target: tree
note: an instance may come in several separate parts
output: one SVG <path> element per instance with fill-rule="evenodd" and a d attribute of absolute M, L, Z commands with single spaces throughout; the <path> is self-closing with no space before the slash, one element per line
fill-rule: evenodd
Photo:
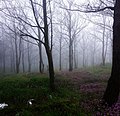
<path fill-rule="evenodd" d="M 27 51 L 28 55 L 27 53 L 28 59 L 28 72 L 31 72 L 31 56 L 30 49 L 31 47 L 29 42 L 27 42 Z"/>
<path fill-rule="evenodd" d="M 120 88 L 120 31 L 119 33 L 120 29 L 120 20 L 119 22 L 120 16 L 120 0 L 116 0 L 116 2 L 114 8 L 114 16 L 113 31 L 113 50 L 112 65 L 112 69 L 110 78 L 109 78 L 107 87 L 103 97 L 103 100 L 109 104 L 110 106 L 115 103 L 117 102 L 119 94 Z"/>
<path fill-rule="evenodd" d="M 18 35 L 18 31 L 16 25 L 15 20 L 13 21 L 14 33 L 14 40 L 15 38 L 14 42 L 15 46 L 15 50 L 16 64 L 16 73 L 19 73 L 20 69 L 21 53 L 21 47 L 22 39 L 20 35 L 19 33 Z"/>
<path fill-rule="evenodd" d="M 38 40 L 39 38 L 40 41 L 39 41 L 37 42 L 39 51 L 39 72 L 42 73 L 44 72 L 44 65 L 42 55 L 42 43 L 40 42 L 41 41 L 41 31 L 40 30 L 38 26 Z M 35 4 L 34 7 L 36 13 L 36 17 L 38 21 L 39 19 L 39 12 L 38 11 L 39 7 L 38 9 L 37 4 Z M 37 3 L 36 0 L 35 1 L 35 3 Z M 49 2 L 49 4 L 50 4 L 50 3 Z"/>
<path fill-rule="evenodd" d="M 54 72 L 54 68 L 52 54 L 52 48 L 50 48 L 49 40 L 48 35 L 48 30 L 47 17 L 46 3 L 46 0 L 43 0 L 43 10 L 44 24 L 44 33 L 45 47 L 47 55 L 49 67 L 49 71 L 50 81 L 50 89 L 53 91 L 55 89 L 54 80 L 55 79 Z"/>
<path fill-rule="evenodd" d="M 106 16 L 103 14 L 102 17 L 103 21 L 101 22 L 103 22 L 102 26 L 99 27 L 102 28 L 102 32 L 100 31 L 97 32 L 99 33 L 103 36 L 101 37 L 100 37 L 94 33 L 95 34 L 92 34 L 95 38 L 99 40 L 100 43 L 101 41 L 101 49 L 102 53 L 101 51 L 102 55 L 101 53 L 102 59 L 102 63 L 101 63 L 104 67 L 106 62 L 106 58 L 108 47 L 108 40 L 110 40 L 111 38 L 108 39 L 108 31 L 109 31 L 106 27 L 107 21 L 108 21 Z M 101 24 L 101 23 L 100 22 L 100 24 Z M 98 26 L 99 26 L 99 25 L 98 24 Z"/>
<path fill-rule="evenodd" d="M 39 72 L 42 73 L 44 72 L 44 65 L 42 55 L 42 44 L 39 40 L 38 42 L 39 54 Z M 39 27 L 38 29 L 38 37 L 40 41 L 41 39 L 41 35 Z"/>
<path fill-rule="evenodd" d="M 90 12 L 94 13 L 106 10 L 107 9 L 112 10 L 114 11 L 114 15 L 113 20 L 114 18 L 113 29 L 113 48 L 112 52 L 113 52 L 112 62 L 112 66 L 111 75 L 108 81 L 107 87 L 104 93 L 103 98 L 104 103 L 106 103 L 110 106 L 111 106 L 115 103 L 117 102 L 119 96 L 120 86 L 120 31 L 119 33 L 120 29 L 120 20 L 119 22 L 120 18 L 120 0 L 115 0 L 111 1 L 105 0 L 109 3 L 113 5 L 113 3 L 115 4 L 113 8 L 113 6 L 107 6 L 104 1 L 100 0 L 100 2 L 105 6 L 99 5 L 97 6 L 99 7 L 92 7 L 88 4 L 86 8 L 87 8 L 87 10 L 75 9 L 67 9 L 73 11 L 77 11 L 87 13 L 92 13 Z"/>
<path fill-rule="evenodd" d="M 62 68 L 62 38 L 63 40 L 62 33 L 62 25 L 60 25 L 60 32 L 61 30 L 59 41 L 59 69 L 61 72 Z"/>
<path fill-rule="evenodd" d="M 120 0 L 116 0 L 115 3 L 114 7 L 108 6 L 107 6 L 103 8 L 95 9 L 91 11 L 88 12 L 97 12 L 102 11 L 106 9 L 109 9 L 114 10 L 114 15 L 113 20 L 114 18 L 113 29 L 113 48 L 112 52 L 113 52 L 112 62 L 112 66 L 111 75 L 108 81 L 107 87 L 104 93 L 103 98 L 103 103 L 107 103 L 110 107 L 111 106 L 115 103 L 117 102 L 119 96 L 120 86 L 120 69 L 119 71 L 120 67 L 120 32 L 119 34 L 120 26 L 120 20 L 119 22 L 120 16 Z"/>
<path fill-rule="evenodd" d="M 30 0 L 31 6 L 33 13 L 33 17 L 34 15 L 35 23 L 33 20 L 32 22 L 33 24 L 30 23 L 31 21 L 25 20 L 19 17 L 17 18 L 20 20 L 24 23 L 28 25 L 32 28 L 32 29 L 34 33 L 36 31 L 33 28 L 37 28 L 38 31 L 38 29 L 42 32 L 43 36 L 43 41 L 41 40 L 40 39 L 38 35 L 37 37 L 28 32 L 28 31 L 26 28 L 25 31 L 20 30 L 22 34 L 20 35 L 23 36 L 27 36 L 43 44 L 45 48 L 48 60 L 49 70 L 50 84 L 50 88 L 53 92 L 55 88 L 54 81 L 55 77 L 54 72 L 54 68 L 52 54 L 52 36 L 51 39 L 51 45 L 50 42 L 48 31 L 49 31 L 48 24 L 48 23 L 47 7 L 46 7 L 47 5 L 46 0 L 43 0 L 42 3 L 43 5 L 40 4 L 35 2 L 32 0 Z M 38 18 L 36 14 L 37 14 L 38 11 L 35 10 L 37 9 L 33 6 L 36 4 L 41 7 L 42 6 L 43 13 L 43 17 L 41 18 L 41 15 L 40 18 L 42 19 L 43 23 L 43 25 L 42 23 L 43 27 L 41 26 Z M 35 24 L 37 25 L 32 25 Z"/>
<path fill-rule="evenodd" d="M 26 38 L 26 36 L 33 39 L 34 40 L 39 42 L 43 44 L 45 48 L 48 60 L 49 70 L 50 84 L 50 88 L 53 92 L 55 88 L 54 81 L 55 78 L 54 73 L 54 68 L 52 54 L 52 38 L 51 36 L 51 43 L 50 42 L 49 35 L 50 33 L 48 33 L 49 29 L 49 24 L 48 19 L 49 19 L 51 18 L 48 18 L 47 9 L 47 4 L 46 0 L 42 0 L 42 6 L 39 2 L 38 4 L 35 0 L 30 0 L 30 4 L 29 9 L 31 6 L 31 9 L 33 13 L 33 15 L 31 19 L 31 14 L 29 18 L 27 18 L 27 16 L 24 11 L 22 7 L 18 6 L 21 8 L 22 17 L 18 14 L 16 10 L 15 9 L 16 13 L 15 15 L 11 15 L 11 13 L 9 12 L 11 17 L 15 18 L 16 20 L 20 21 L 21 24 L 23 28 L 22 29 L 18 27 L 17 29 L 19 30 L 20 34 L 21 37 L 25 36 Z M 43 40 L 40 40 L 40 37 L 38 35 L 41 33 L 36 34 L 36 29 L 41 31 L 43 36 Z M 43 15 L 40 15 L 39 11 L 36 8 L 36 4 L 40 9 L 42 8 L 43 13 L 40 13 Z M 25 25 L 27 25 L 31 28 L 29 29 L 27 29 Z M 50 24 L 52 25 L 52 21 L 50 20 Z M 39 18 L 38 20 L 38 15 L 36 14 L 39 14 Z M 42 20 L 42 25 L 40 21 L 40 20 Z M 52 32 L 51 30 L 51 35 L 52 36 Z M 23 29 L 24 27 L 24 31 Z"/>
<path fill-rule="evenodd" d="M 65 17 L 63 21 L 62 22 L 62 23 L 64 27 L 63 35 L 67 37 L 65 38 L 68 44 L 68 48 L 69 52 L 68 55 L 69 53 L 68 59 L 69 57 L 69 71 L 72 71 L 74 67 L 73 67 L 75 63 L 76 65 L 76 58 L 73 56 L 75 56 L 75 52 L 74 49 L 75 51 L 74 42 L 76 41 L 77 37 L 82 30 L 86 27 L 85 22 L 80 25 L 79 23 L 80 23 L 77 17 L 79 15 L 77 14 L 74 13 L 74 14 L 70 11 L 74 5 L 74 1 L 69 0 L 71 1 L 69 1 L 67 0 L 68 5 L 64 5 L 66 4 L 63 2 L 59 5 L 63 4 L 64 6 L 65 7 L 60 7 L 65 10 L 64 17 Z"/>
<path fill-rule="evenodd" d="M 86 53 L 88 48 L 88 44 L 87 39 L 83 34 L 81 40 L 82 43 L 80 47 L 81 47 L 82 53 L 82 66 L 85 67 L 86 67 L 87 61 L 86 63 L 87 59 L 86 61 L 87 56 L 86 58 Z"/>
<path fill-rule="evenodd" d="M 25 54 L 24 51 L 25 53 L 24 46 L 24 41 L 22 41 L 22 51 L 21 55 L 22 59 L 22 69 L 24 74 L 25 70 L 25 59 L 24 56 L 25 58 Z"/>

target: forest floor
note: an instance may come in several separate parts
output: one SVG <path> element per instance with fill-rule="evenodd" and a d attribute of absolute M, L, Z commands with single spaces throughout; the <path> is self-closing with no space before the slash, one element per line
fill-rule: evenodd
<path fill-rule="evenodd" d="M 75 70 L 71 72 L 65 71 L 57 72 L 56 75 L 55 83 L 56 87 L 56 91 L 52 93 L 49 89 L 49 79 L 46 74 L 32 73 L 27 74 L 7 75 L 1 76 L 0 81 L 0 103 L 4 103 L 4 102 L 9 105 L 4 108 L 5 109 L 0 109 L 0 116 L 103 116 L 101 115 L 110 116 L 119 116 L 120 107 L 118 102 L 116 107 L 114 108 L 101 109 L 99 108 L 100 100 L 101 100 L 106 87 L 107 81 L 110 75 L 111 66 L 96 66 L 96 67 L 80 69 L 81 70 Z M 32 100 L 32 104 L 30 104 L 30 100 Z"/>

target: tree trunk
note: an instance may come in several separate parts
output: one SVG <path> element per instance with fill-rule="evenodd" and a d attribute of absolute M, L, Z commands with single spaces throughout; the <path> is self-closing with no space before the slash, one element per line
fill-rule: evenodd
<path fill-rule="evenodd" d="M 15 51 L 16 55 L 15 53 L 16 57 L 16 73 L 19 73 L 19 69 L 18 56 L 18 52 L 17 48 L 18 50 L 17 43 L 17 38 L 15 34 Z"/>
<path fill-rule="evenodd" d="M 24 42 L 22 46 L 23 47 L 22 54 L 22 64 L 23 74 L 25 72 L 25 68 L 24 55 Z"/>
<path fill-rule="evenodd" d="M 74 68 L 77 69 L 77 54 L 76 51 L 77 53 L 76 48 L 76 41 L 74 41 Z"/>
<path fill-rule="evenodd" d="M 3 42 L 3 73 L 7 72 L 6 71 L 6 50 L 4 40 Z"/>
<path fill-rule="evenodd" d="M 42 55 L 42 43 L 40 42 L 38 43 L 39 51 L 39 72 L 42 73 L 44 72 L 44 65 Z M 40 41 L 41 39 L 40 29 L 38 27 L 38 35 Z"/>
<path fill-rule="evenodd" d="M 15 72 L 15 51 L 12 39 L 10 42 L 11 42 L 11 58 L 10 56 L 11 62 L 11 72 Z"/>
<path fill-rule="evenodd" d="M 85 48 L 83 48 L 83 67 L 85 67 Z"/>
<path fill-rule="evenodd" d="M 112 64 L 112 70 L 110 78 L 108 82 L 108 84 L 105 92 L 103 98 L 103 100 L 109 104 L 109 106 L 110 106 L 115 103 L 117 102 L 119 96 L 120 86 L 120 0 L 116 0 L 116 2 L 114 12 L 114 17 L 113 32 L 113 56 L 112 61 L 113 59 Z"/>
<path fill-rule="evenodd" d="M 28 72 L 31 72 L 31 66 L 30 53 L 30 46 L 28 41 L 27 45 L 28 53 Z"/>
<path fill-rule="evenodd" d="M 69 39 L 69 71 L 72 71 L 73 69 L 73 43 L 72 32 L 71 27 L 72 29 L 72 24 L 70 23 L 72 23 L 71 19 L 71 15 L 69 11 L 68 13 L 68 19 L 69 23 L 68 27 Z M 71 8 L 71 6 L 68 7 Z"/>
<path fill-rule="evenodd" d="M 69 71 L 72 71 L 73 69 L 73 47 L 70 43 L 69 48 Z"/>
<path fill-rule="evenodd" d="M 103 38 L 102 43 L 102 65 L 105 66 L 105 17 L 103 15 L 103 21 L 104 25 L 103 30 L 103 35 L 102 40 Z"/>
<path fill-rule="evenodd" d="M 59 69 L 61 72 L 62 68 L 62 33 L 59 41 L 60 43 L 59 53 L 60 51 L 59 56 Z"/>
<path fill-rule="evenodd" d="M 40 42 L 38 43 L 39 51 L 39 72 L 42 73 L 44 72 L 44 65 L 42 57 L 42 47 Z"/>
<path fill-rule="evenodd" d="M 46 0 L 43 0 L 43 8 L 44 22 L 44 32 L 45 46 L 46 51 L 48 60 L 49 70 L 50 84 L 50 88 L 53 92 L 55 90 L 54 79 L 55 79 L 54 72 L 54 68 L 52 54 L 52 50 L 50 50 L 49 42 L 48 35 L 48 29 L 47 18 L 47 14 L 46 10 L 47 12 L 46 7 Z"/>
<path fill-rule="evenodd" d="M 59 46 L 59 69 L 61 72 L 62 68 L 62 26 L 60 24 L 61 35 L 60 33 Z"/>
<path fill-rule="evenodd" d="M 54 82 L 55 78 L 54 73 L 54 68 L 53 61 L 52 54 L 51 50 L 48 49 L 48 47 L 46 47 L 46 52 L 47 54 L 49 67 L 47 68 L 49 68 L 49 72 L 50 82 L 50 88 L 53 92 L 55 88 Z"/>

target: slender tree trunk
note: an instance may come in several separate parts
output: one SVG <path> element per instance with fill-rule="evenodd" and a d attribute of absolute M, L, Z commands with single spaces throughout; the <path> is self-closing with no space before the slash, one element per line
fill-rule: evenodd
<path fill-rule="evenodd" d="M 15 72 L 16 71 L 15 66 L 15 57 L 14 48 L 13 51 L 13 72 Z"/>
<path fill-rule="evenodd" d="M 44 72 L 44 65 L 42 57 L 42 47 L 40 42 L 38 43 L 39 45 L 38 44 L 39 50 L 39 72 L 42 73 Z"/>
<path fill-rule="evenodd" d="M 76 49 L 76 42 L 74 40 L 74 68 L 77 69 L 77 57 L 76 54 L 77 56 Z"/>
<path fill-rule="evenodd" d="M 68 14 L 68 19 L 69 23 L 68 27 L 69 37 L 69 71 L 72 71 L 73 69 L 73 42 L 72 33 L 71 30 L 72 32 L 71 27 L 72 29 L 71 25 L 72 27 L 71 22 L 72 24 L 71 19 L 71 15 L 69 11 Z M 70 6 L 69 6 L 70 8 L 72 7 Z"/>
<path fill-rule="evenodd" d="M 4 49 L 3 54 L 3 73 L 7 72 L 6 71 L 6 51 L 5 53 L 6 49 L 5 51 L 5 46 L 3 42 L 3 51 Z"/>
<path fill-rule="evenodd" d="M 71 36 L 71 29 L 69 29 L 69 40 L 70 38 L 69 43 L 69 71 L 72 71 L 73 69 L 73 42 Z"/>
<path fill-rule="evenodd" d="M 13 56 L 12 51 L 11 49 L 10 58 L 10 71 L 13 72 L 14 72 L 13 69 L 14 71 L 13 66 Z"/>
<path fill-rule="evenodd" d="M 85 48 L 83 48 L 83 67 L 85 67 Z"/>
<path fill-rule="evenodd" d="M 103 35 L 102 48 L 102 65 L 105 66 L 105 17 L 103 15 L 103 21 L 104 25 L 103 30 Z"/>
<path fill-rule="evenodd" d="M 30 53 L 30 46 L 28 41 L 27 45 L 28 53 L 28 72 L 31 72 L 31 66 Z"/>
<path fill-rule="evenodd" d="M 44 72 L 44 65 L 42 55 L 42 46 L 41 42 L 38 43 L 39 51 L 39 72 L 42 73 Z M 41 40 L 40 29 L 38 27 L 38 34 L 39 40 Z"/>
<path fill-rule="evenodd" d="M 2 70 L 4 74 L 6 71 L 6 54 L 5 41 L 3 39 L 3 44 L 2 48 L 3 46 L 2 50 L 3 48 L 2 54 L 3 52 L 3 57 L 2 55 L 3 59 L 2 57 L 3 61 L 3 69 Z M 3 34 L 3 24 L 2 27 L 2 37 L 4 37 Z"/>
<path fill-rule="evenodd" d="M 95 47 L 95 42 L 94 40 L 93 46 L 93 50 L 91 55 L 92 57 L 92 66 L 96 65 L 95 64 L 95 50 L 96 52 Z"/>
<path fill-rule="evenodd" d="M 59 53 L 60 51 L 59 56 L 59 69 L 61 72 L 62 68 L 62 33 L 60 38 L 59 42 L 60 40 L 60 44 Z"/>
<path fill-rule="evenodd" d="M 24 42 L 22 42 L 22 64 L 23 74 L 25 71 L 25 67 L 24 54 Z"/>
<path fill-rule="evenodd" d="M 19 73 L 19 69 L 18 56 L 18 51 L 17 42 L 17 38 L 15 34 L 15 49 L 16 61 L 16 73 Z"/>
<path fill-rule="evenodd" d="M 12 39 L 10 42 L 11 42 L 11 72 L 15 72 L 15 51 Z"/>
<path fill-rule="evenodd" d="M 108 84 L 105 92 L 103 98 L 103 100 L 109 104 L 110 106 L 115 103 L 117 102 L 119 96 L 120 86 L 120 0 L 116 0 L 114 12 L 114 17 L 113 32 L 113 54 L 112 61 L 113 59 L 112 64 L 112 70 L 110 78 L 108 82 Z"/>
<path fill-rule="evenodd" d="M 72 45 L 69 45 L 69 71 L 72 71 L 73 69 L 73 52 Z"/>
<path fill-rule="evenodd" d="M 41 34 L 39 27 L 38 28 L 38 39 L 40 40 L 38 43 L 39 55 L 39 72 L 42 73 L 44 72 L 44 65 L 42 55 L 42 43 L 40 41 L 41 41 Z M 37 20 L 39 20 L 39 14 L 37 10 L 37 5 L 35 5 L 35 9 L 36 15 Z M 36 3 L 36 0 L 35 1 Z M 49 2 L 49 4 L 50 4 L 50 3 Z"/>
<path fill-rule="evenodd" d="M 25 71 L 25 66 L 24 57 L 24 53 L 22 53 L 22 62 L 23 74 Z"/>
<path fill-rule="evenodd" d="M 61 32 L 59 42 L 60 46 L 59 44 L 59 69 L 61 72 L 62 68 L 62 26 L 60 26 Z"/>
<path fill-rule="evenodd" d="M 13 60 L 12 51 L 10 54 L 10 72 L 13 72 Z"/>
<path fill-rule="evenodd" d="M 55 88 L 54 80 L 55 78 L 54 71 L 54 67 L 53 63 L 52 52 L 49 45 L 48 32 L 47 16 L 47 14 L 46 10 L 47 12 L 46 7 L 46 0 L 43 0 L 43 8 L 44 22 L 44 32 L 45 46 L 46 51 L 48 60 L 49 70 L 50 84 L 50 88 L 53 92 Z"/>

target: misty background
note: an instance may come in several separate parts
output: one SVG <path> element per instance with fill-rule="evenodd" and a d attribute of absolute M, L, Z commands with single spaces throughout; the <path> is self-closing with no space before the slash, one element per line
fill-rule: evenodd
<path fill-rule="evenodd" d="M 100 5 L 100 0 L 87 1 L 67 0 L 47 0 L 47 11 L 49 35 L 49 41 L 51 45 L 55 71 L 63 70 L 67 70 L 71 71 L 75 69 L 83 68 L 91 66 L 100 65 L 111 64 L 112 54 L 112 37 L 113 14 L 110 10 L 106 10 L 98 13 L 88 13 L 77 11 L 72 11 L 72 9 L 81 9 L 81 11 L 86 8 L 90 9 L 90 4 L 96 5 L 96 7 Z M 43 25 L 43 21 L 42 2 L 41 0 L 33 0 L 33 4 L 28 0 L 0 0 L 0 59 L 0 72 L 3 73 L 36 72 L 40 72 L 40 67 L 43 73 L 44 72 L 48 71 L 48 63 L 45 49 L 43 45 L 40 41 L 44 41 L 43 33 L 38 29 L 36 22 L 35 15 L 42 29 Z M 40 39 L 39 41 L 30 37 L 30 35 Z M 115 5 L 111 2 L 109 2 L 110 5 Z M 33 14 L 33 6 L 35 12 Z M 106 4 L 102 4 L 103 6 Z"/>

